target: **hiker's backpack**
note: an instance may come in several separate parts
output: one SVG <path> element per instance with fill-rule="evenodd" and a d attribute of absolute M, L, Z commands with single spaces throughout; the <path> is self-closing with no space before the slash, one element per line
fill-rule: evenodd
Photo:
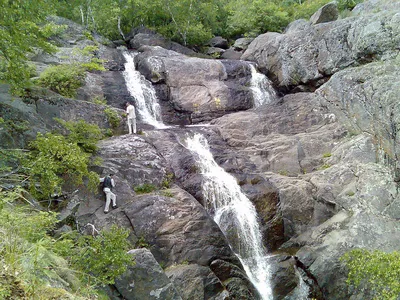
<path fill-rule="evenodd" d="M 103 189 L 106 188 L 108 188 L 112 189 L 112 185 L 111 180 L 112 180 L 110 176 L 106 176 L 104 179 L 103 184 Z"/>

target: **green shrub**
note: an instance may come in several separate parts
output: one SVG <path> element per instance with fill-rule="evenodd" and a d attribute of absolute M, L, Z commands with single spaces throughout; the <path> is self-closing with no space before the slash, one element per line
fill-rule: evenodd
<path fill-rule="evenodd" d="M 60 119 L 56 119 L 59 123 L 63 125 L 69 132 L 67 138 L 70 142 L 75 143 L 80 147 L 86 152 L 92 153 L 97 150 L 97 145 L 96 147 L 97 142 L 103 138 L 104 136 L 100 128 L 95 124 L 90 124 L 86 122 L 82 119 L 76 122 L 72 121 L 65 121 Z"/>
<path fill-rule="evenodd" d="M 105 97 L 101 96 L 95 96 L 92 100 L 91 98 L 91 102 L 92 102 L 99 105 L 106 105 L 107 103 L 107 101 Z"/>
<path fill-rule="evenodd" d="M 174 174 L 172 173 L 167 173 L 163 179 L 161 185 L 161 187 L 166 189 L 170 188 L 174 178 Z"/>
<path fill-rule="evenodd" d="M 364 249 L 356 249 L 346 253 L 341 257 L 341 261 L 345 262 L 349 271 L 348 275 L 347 284 L 353 285 L 358 289 L 366 288 L 372 292 L 375 300 L 392 300 L 397 299 L 400 294 L 400 252 L 395 251 L 390 253 L 377 250 L 373 251 L 369 251 Z"/>
<path fill-rule="evenodd" d="M 57 215 L 52 212 L 42 212 L 35 210 L 28 206 L 18 204 L 17 201 L 20 197 L 20 190 L 4 192 L 0 190 L 0 201 L 7 201 L 7 206 L 0 206 L 0 239 L 1 243 L 0 252 L 0 299 L 97 299 L 97 292 L 94 287 L 113 283 L 115 278 L 124 272 L 128 266 L 133 264 L 132 258 L 127 252 L 129 246 L 127 239 L 129 232 L 114 225 L 110 230 L 100 231 L 97 237 L 87 236 L 82 236 L 76 231 L 72 231 L 56 239 L 48 234 L 57 226 Z M 19 278 L 14 278 L 17 273 Z"/>
<path fill-rule="evenodd" d="M 128 240 L 129 232 L 127 229 L 120 228 L 114 224 L 109 230 L 103 230 L 98 236 L 81 236 L 78 240 L 78 253 L 72 257 L 73 263 L 77 268 L 83 270 L 86 274 L 91 274 L 95 277 L 98 284 L 103 285 L 114 284 L 115 278 L 123 274 L 126 270 L 128 266 L 133 265 L 133 260 L 130 254 L 127 253 L 130 247 Z M 86 279 L 90 280 L 90 276 Z"/>
<path fill-rule="evenodd" d="M 111 127 L 115 129 L 116 128 L 120 125 L 121 120 L 117 112 L 113 109 L 109 107 L 106 107 L 104 110 L 104 112 L 106 115 L 109 123 Z"/>
<path fill-rule="evenodd" d="M 351 10 L 359 3 L 361 3 L 365 1 L 363 0 L 338 0 L 338 7 L 339 11 Z"/>
<path fill-rule="evenodd" d="M 64 64 L 62 65 L 52 66 L 46 69 L 40 76 L 38 80 L 38 84 L 51 90 L 63 96 L 67 97 L 72 98 L 76 96 L 76 90 L 83 85 L 85 74 L 85 69 L 78 64 Z"/>
<path fill-rule="evenodd" d="M 324 153 L 323 156 L 323 158 L 328 158 L 332 156 L 332 154 L 330 153 Z"/>
<path fill-rule="evenodd" d="M 89 189 L 96 190 L 98 183 L 98 177 L 96 173 L 88 171 L 88 164 L 90 155 L 84 152 L 76 143 L 72 143 L 63 136 L 49 133 L 43 135 L 39 133 L 36 139 L 29 144 L 31 150 L 24 162 L 30 181 L 31 192 L 37 197 L 41 199 L 48 199 L 52 193 L 61 193 L 61 187 L 66 179 L 71 179 L 76 184 L 82 184 L 84 176 L 89 178 Z"/>
<path fill-rule="evenodd" d="M 141 194 L 150 193 L 158 189 L 157 188 L 155 185 L 146 183 L 145 184 L 134 187 L 134 190 L 137 194 Z"/>

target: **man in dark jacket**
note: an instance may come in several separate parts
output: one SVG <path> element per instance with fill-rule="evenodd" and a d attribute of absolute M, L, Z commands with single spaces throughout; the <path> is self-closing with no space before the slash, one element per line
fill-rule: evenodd
<path fill-rule="evenodd" d="M 113 178 L 113 174 L 110 174 L 102 178 L 100 178 L 100 182 L 103 183 L 103 192 L 105 193 L 106 197 L 106 202 L 104 212 L 105 213 L 107 214 L 109 211 L 109 207 L 112 200 L 112 208 L 117 208 L 116 201 L 116 196 L 112 191 L 112 190 L 115 186 L 115 183 Z"/>

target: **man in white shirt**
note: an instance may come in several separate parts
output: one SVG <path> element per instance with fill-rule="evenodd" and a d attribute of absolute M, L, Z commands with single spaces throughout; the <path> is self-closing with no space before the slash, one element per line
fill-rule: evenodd
<path fill-rule="evenodd" d="M 126 106 L 127 122 L 128 126 L 129 134 L 135 133 L 136 135 L 136 121 L 135 106 L 128 102 L 127 101 Z"/>
<path fill-rule="evenodd" d="M 100 182 L 103 183 L 103 192 L 105 193 L 106 197 L 106 202 L 104 212 L 106 215 L 109 211 L 109 207 L 112 199 L 112 209 L 117 208 L 116 201 L 116 196 L 111 190 L 115 187 L 115 183 L 113 178 L 113 174 L 110 174 L 102 178 L 100 178 Z"/>

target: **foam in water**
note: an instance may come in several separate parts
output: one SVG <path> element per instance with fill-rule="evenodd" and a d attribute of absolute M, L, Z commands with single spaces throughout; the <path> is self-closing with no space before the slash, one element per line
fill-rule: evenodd
<path fill-rule="evenodd" d="M 270 273 L 266 252 L 262 244 L 262 237 L 257 218 L 256 210 L 250 200 L 242 193 L 238 184 L 235 178 L 223 170 L 215 161 L 209 149 L 207 141 L 202 134 L 195 134 L 193 137 L 186 140 L 187 148 L 194 154 L 203 178 L 202 192 L 206 203 L 206 208 L 214 217 L 215 222 L 217 223 L 227 238 L 233 251 L 234 251 L 242 263 L 249 278 L 256 288 L 264 300 L 272 300 L 272 292 L 269 281 Z"/>
<path fill-rule="evenodd" d="M 140 116 L 141 120 L 145 123 L 149 124 L 157 128 L 166 128 L 162 121 L 160 108 L 156 94 L 154 89 L 151 83 L 145 79 L 146 78 L 142 75 L 135 69 L 134 58 L 137 53 L 131 52 L 124 52 L 123 54 L 126 61 L 125 66 L 125 70 L 123 73 L 125 80 L 127 88 L 130 94 L 135 100 L 134 100 L 137 112 Z"/>
<path fill-rule="evenodd" d="M 252 64 L 250 64 L 251 72 L 252 72 L 251 85 L 250 89 L 252 90 L 254 102 L 254 107 L 258 107 L 264 104 L 266 104 L 277 98 L 276 92 L 275 91 L 270 80 L 263 74 L 258 72 Z"/>

